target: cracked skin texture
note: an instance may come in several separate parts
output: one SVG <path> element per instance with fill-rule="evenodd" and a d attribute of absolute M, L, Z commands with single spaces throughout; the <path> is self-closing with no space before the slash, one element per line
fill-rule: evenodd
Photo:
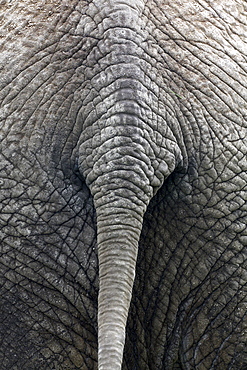
<path fill-rule="evenodd" d="M 97 203 L 104 195 L 100 185 L 96 189 L 91 185 L 104 175 L 110 155 L 102 151 L 108 143 L 115 143 L 111 165 L 120 164 L 119 177 L 110 178 L 115 194 L 123 179 L 126 192 L 119 192 L 118 198 L 132 201 L 142 223 L 135 279 L 126 329 L 123 369 L 199 369 L 247 369 L 246 271 L 247 235 L 247 159 L 246 129 L 247 87 L 247 5 L 243 0 L 133 1 L 38 1 L 0 1 L 0 239 L 0 368 L 4 370 L 35 369 L 55 370 L 97 369 L 97 310 L 98 282 L 97 227 L 92 191 Z M 126 172 L 133 184 L 127 189 Z M 118 218 L 113 213 L 112 224 Z"/>

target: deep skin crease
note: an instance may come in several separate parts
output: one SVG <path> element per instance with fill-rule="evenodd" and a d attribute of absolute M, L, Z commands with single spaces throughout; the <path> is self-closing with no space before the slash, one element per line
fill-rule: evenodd
<path fill-rule="evenodd" d="M 0 1 L 0 310 L 0 369 L 70 370 L 197 369 L 243 370 L 247 368 L 247 293 L 247 227 L 247 146 L 246 142 L 247 124 L 247 6 L 245 0 L 191 0 L 185 1 L 101 0 L 46 0 L 39 2 L 28 0 Z"/>

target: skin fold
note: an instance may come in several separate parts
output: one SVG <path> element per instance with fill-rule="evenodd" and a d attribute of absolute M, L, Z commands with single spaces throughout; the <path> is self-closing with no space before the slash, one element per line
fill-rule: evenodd
<path fill-rule="evenodd" d="M 179 370 L 199 369 L 243 370 L 247 368 L 247 248 L 247 146 L 246 142 L 247 124 L 247 4 L 242 0 L 153 1 L 135 0 L 47 0 L 36 2 L 29 0 L 0 1 L 0 322 L 0 369 L 116 370 L 151 369 Z"/>

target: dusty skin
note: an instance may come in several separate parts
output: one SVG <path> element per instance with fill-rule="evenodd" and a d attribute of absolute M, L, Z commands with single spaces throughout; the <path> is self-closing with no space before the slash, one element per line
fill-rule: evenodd
<path fill-rule="evenodd" d="M 54 1 L 0 0 L 0 313 L 0 370 L 7 370 L 179 370 L 243 370 L 247 368 L 247 205 L 247 3 L 243 0 L 154 1 L 134 0 L 68 0 Z"/>

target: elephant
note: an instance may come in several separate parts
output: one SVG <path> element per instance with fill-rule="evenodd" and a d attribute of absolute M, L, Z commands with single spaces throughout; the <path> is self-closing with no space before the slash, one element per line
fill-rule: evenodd
<path fill-rule="evenodd" d="M 247 5 L 245 0 L 148 0 L 24 0 L 1 0 L 0 5 L 0 223 L 1 246 L 0 251 L 0 370 L 8 370 L 71 370 L 196 369 L 247 370 L 247 115 Z"/>

